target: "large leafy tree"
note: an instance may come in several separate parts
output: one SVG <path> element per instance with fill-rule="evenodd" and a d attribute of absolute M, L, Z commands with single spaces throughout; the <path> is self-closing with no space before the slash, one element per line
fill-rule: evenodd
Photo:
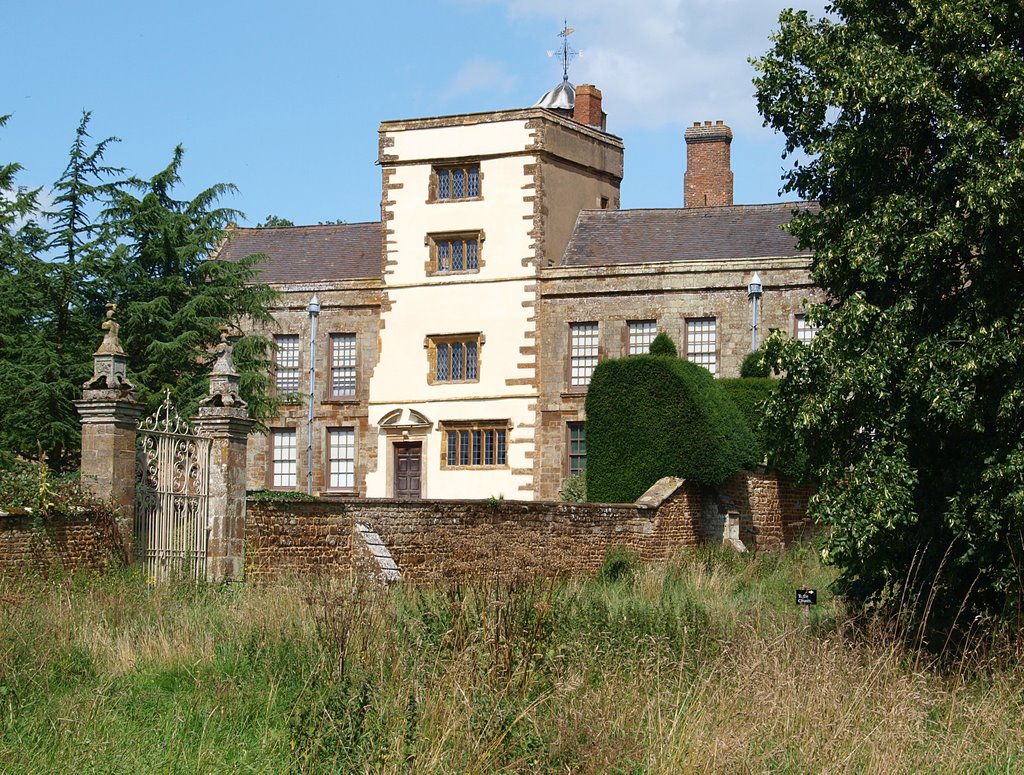
<path fill-rule="evenodd" d="M 1021 613 L 1024 558 L 1024 217 L 1024 8 L 1018 0 L 835 0 L 826 18 L 814 19 L 804 12 L 784 11 L 772 50 L 756 61 L 758 102 L 766 123 L 785 134 L 787 151 L 798 159 L 786 176 L 785 189 L 821 203 L 820 213 L 800 213 L 790 226 L 802 246 L 814 250 L 812 278 L 827 291 L 828 301 L 811 310 L 822 329 L 810 348 L 775 338 L 767 348 L 786 375 L 768 413 L 781 457 L 805 458 L 819 487 L 811 511 L 833 529 L 826 553 L 843 568 L 848 591 L 881 600 L 910 583 L 935 624 L 963 626 L 977 613 Z"/>

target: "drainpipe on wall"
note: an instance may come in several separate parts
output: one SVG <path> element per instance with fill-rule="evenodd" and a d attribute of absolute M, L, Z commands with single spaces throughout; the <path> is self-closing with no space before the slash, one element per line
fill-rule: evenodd
<path fill-rule="evenodd" d="M 756 271 L 748 285 L 748 297 L 752 301 L 751 349 L 752 353 L 758 350 L 758 325 L 759 301 L 763 292 L 762 282 Z"/>
<path fill-rule="evenodd" d="M 320 305 L 318 297 L 314 294 L 309 303 L 307 308 L 310 318 L 310 336 L 308 412 L 307 435 L 307 494 L 312 496 L 313 488 L 313 426 L 315 383 L 315 348 L 318 316 L 320 311 Z"/>

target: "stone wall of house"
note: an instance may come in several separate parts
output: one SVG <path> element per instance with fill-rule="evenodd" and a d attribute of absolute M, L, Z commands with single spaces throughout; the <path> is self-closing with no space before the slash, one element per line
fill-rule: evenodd
<path fill-rule="evenodd" d="M 353 280 L 324 284 L 279 286 L 280 296 L 273 309 L 276 325 L 260 331 L 270 336 L 283 334 L 299 336 L 299 389 L 296 403 L 283 405 L 274 419 L 268 422 L 272 429 L 296 429 L 297 486 L 284 489 L 302 491 L 306 490 L 310 318 L 306 307 L 315 292 L 321 304 L 317 334 L 316 357 L 317 382 L 314 407 L 313 480 L 314 493 L 326 492 L 329 488 L 328 469 L 329 465 L 328 430 L 332 428 L 354 428 L 357 449 L 355 479 L 357 494 L 365 496 L 365 475 L 376 468 L 376 428 L 369 420 L 369 381 L 378 360 L 381 292 L 378 281 Z M 356 395 L 350 398 L 335 398 L 330 395 L 331 334 L 356 334 Z M 273 488 L 268 433 L 250 435 L 248 442 L 247 489 Z"/>
<path fill-rule="evenodd" d="M 742 360 L 750 351 L 750 304 L 746 288 L 754 272 L 760 272 L 766 283 L 761 305 L 760 329 L 765 336 L 772 328 L 795 334 L 796 316 L 802 312 L 804 299 L 820 300 L 821 292 L 809 283 L 806 258 L 759 259 L 755 260 L 629 265 L 602 267 L 599 273 L 590 268 L 553 268 L 541 272 L 538 347 L 542 379 L 537 410 L 537 450 L 534 462 L 534 497 L 543 500 L 555 499 L 567 472 L 568 423 L 585 421 L 585 390 L 569 386 L 570 323 L 597 322 L 600 360 L 628 356 L 628 321 L 652 320 L 675 341 L 681 358 L 686 354 L 686 322 L 688 318 L 715 318 L 718 377 L 738 377 Z"/>
<path fill-rule="evenodd" d="M 40 522 L 32 514 L 0 514 L 0 574 L 48 573 L 56 570 L 67 573 L 85 569 L 101 572 L 125 561 L 125 545 L 121 529 L 109 515 L 96 516 L 89 514 Z"/>

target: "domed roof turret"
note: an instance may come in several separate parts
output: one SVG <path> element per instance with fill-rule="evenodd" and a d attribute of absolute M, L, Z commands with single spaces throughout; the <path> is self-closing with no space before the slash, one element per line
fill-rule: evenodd
<path fill-rule="evenodd" d="M 563 81 L 547 92 L 542 97 L 534 106 L 537 107 L 560 110 L 573 110 L 575 103 L 575 87 L 569 82 L 567 78 L 563 78 Z"/>

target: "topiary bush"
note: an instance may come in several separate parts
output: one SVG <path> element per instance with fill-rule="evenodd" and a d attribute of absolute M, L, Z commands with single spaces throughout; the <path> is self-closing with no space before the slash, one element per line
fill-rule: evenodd
<path fill-rule="evenodd" d="M 677 357 L 678 354 L 676 345 L 669 335 L 665 332 L 659 332 L 649 346 L 650 355 L 661 356 Z"/>
<path fill-rule="evenodd" d="M 763 378 L 733 378 L 719 380 L 719 383 L 729 398 L 737 407 L 754 436 L 758 446 L 759 459 L 763 458 L 765 450 L 766 436 L 761 422 L 764 415 L 764 404 L 777 392 L 778 380 Z"/>
<path fill-rule="evenodd" d="M 632 502 L 663 476 L 677 476 L 705 485 L 717 484 L 745 466 L 753 466 L 759 459 L 757 443 L 738 409 L 707 370 L 688 361 L 656 356 L 636 356 L 624 359 L 603 361 L 595 369 L 586 397 L 587 431 L 586 487 L 588 500 L 600 502 Z"/>
<path fill-rule="evenodd" d="M 764 350 L 756 350 L 751 352 L 743 359 L 740 369 L 740 377 L 745 378 L 766 378 L 771 377 L 771 368 L 764 356 Z"/>

